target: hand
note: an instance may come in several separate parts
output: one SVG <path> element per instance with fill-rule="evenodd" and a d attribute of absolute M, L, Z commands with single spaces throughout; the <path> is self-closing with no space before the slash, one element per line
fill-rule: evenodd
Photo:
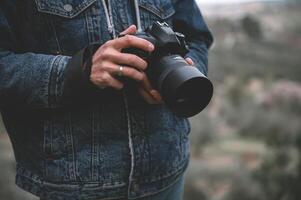
<path fill-rule="evenodd" d="M 144 78 L 141 82 L 138 89 L 140 94 L 143 98 L 144 100 L 150 104 L 159 104 L 163 103 L 162 97 L 161 96 L 158 91 L 153 89 L 149 80 L 146 75 Z M 189 65 L 194 66 L 194 63 L 191 58 L 186 58 L 186 61 Z"/>
<path fill-rule="evenodd" d="M 148 52 L 152 52 L 154 49 L 154 45 L 146 40 L 137 37 L 129 34 L 134 34 L 137 30 L 136 26 L 132 25 L 121 34 L 126 35 L 123 37 L 108 41 L 99 48 L 93 56 L 92 61 L 91 73 L 90 78 L 91 82 L 100 88 L 111 87 L 119 90 L 123 88 L 123 83 L 114 77 L 121 72 L 120 67 L 122 67 L 122 76 L 130 78 L 139 82 L 145 79 L 145 74 L 142 72 L 146 69 L 147 65 L 146 61 L 137 56 L 132 54 L 122 53 L 121 52 L 122 49 L 132 47 L 141 49 Z"/>

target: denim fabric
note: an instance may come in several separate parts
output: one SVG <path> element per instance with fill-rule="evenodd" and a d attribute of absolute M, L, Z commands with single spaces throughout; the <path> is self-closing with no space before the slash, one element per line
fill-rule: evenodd
<path fill-rule="evenodd" d="M 182 176 L 180 176 L 177 181 L 173 183 L 167 188 L 166 188 L 162 191 L 160 191 L 156 194 L 139 198 L 136 200 L 181 200 L 183 199 L 184 191 L 184 175 Z M 127 200 L 123 198 L 124 199 L 117 199 L 120 200 Z M 39 199 L 42 200 L 48 200 L 46 199 Z M 104 200 L 102 199 L 97 199 L 100 200 Z"/>
<path fill-rule="evenodd" d="M 184 176 L 181 176 L 175 183 L 168 188 L 157 194 L 153 195 L 147 197 L 139 198 L 139 200 L 181 200 L 183 199 L 184 189 Z"/>
<path fill-rule="evenodd" d="M 75 107 L 69 107 L 61 104 L 66 66 L 72 55 L 89 44 L 96 43 L 102 44 L 113 37 L 107 28 L 107 23 L 102 0 L 1 0 L 0 5 L 0 107 L 5 125 L 13 145 L 17 166 L 16 184 L 23 189 L 43 198 L 51 200 L 76 200 L 109 198 L 113 199 L 124 198 L 134 199 L 154 194 L 169 186 L 183 174 L 189 162 L 189 144 L 188 135 L 190 130 L 188 120 L 176 116 L 164 105 L 149 105 L 142 100 L 135 87 L 127 86 L 122 92 L 111 91 L 101 94 L 98 101 Z M 155 21 L 167 21 L 179 31 L 186 34 L 190 50 L 187 56 L 191 57 L 202 72 L 207 73 L 207 50 L 212 42 L 212 38 L 198 8 L 193 0 L 139 0 L 143 28 L 147 27 Z M 133 1 L 128 0 L 111 0 L 111 12 L 115 30 L 117 34 L 136 22 Z"/>

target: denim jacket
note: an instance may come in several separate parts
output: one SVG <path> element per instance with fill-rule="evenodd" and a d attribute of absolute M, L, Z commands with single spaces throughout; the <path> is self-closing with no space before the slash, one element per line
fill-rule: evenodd
<path fill-rule="evenodd" d="M 126 87 L 120 92 L 110 89 L 98 92 L 94 97 L 85 96 L 85 92 L 79 89 L 75 93 L 86 101 L 70 107 L 61 101 L 65 91 L 66 67 L 74 54 L 90 44 L 95 43 L 103 44 L 112 38 L 112 30 L 116 35 L 136 22 L 134 4 L 132 0 L 111 0 L 106 11 L 105 0 L 0 0 L 0 107 L 4 122 L 12 143 L 17 164 L 16 184 L 23 189 L 43 198 L 57 200 L 95 199 L 108 198 L 113 199 L 124 198 L 133 199 L 157 193 L 172 184 L 186 169 L 189 159 L 189 124 L 187 119 L 177 117 L 167 109 L 165 105 L 151 105 L 144 102 L 133 87 Z M 191 0 L 139 0 L 140 15 L 143 29 L 157 21 L 166 21 L 178 31 L 186 35 L 190 50 L 187 55 L 203 73 L 207 74 L 207 51 L 212 42 L 212 37 L 195 2 Z M 112 23 L 109 27 L 106 12 L 109 14 Z"/>

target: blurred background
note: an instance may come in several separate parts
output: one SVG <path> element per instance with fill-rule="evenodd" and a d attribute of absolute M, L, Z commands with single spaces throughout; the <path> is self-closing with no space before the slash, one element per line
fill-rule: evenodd
<path fill-rule="evenodd" d="M 191 159 L 190 166 L 186 175 L 185 200 L 301 200 L 301 194 L 301 0 L 272 1 L 268 0 L 199 0 L 198 2 L 205 18 L 215 37 L 215 42 L 209 56 L 209 75 L 215 86 L 215 92 L 213 100 L 207 109 L 197 116 L 191 119 L 192 130 L 190 134 L 191 144 Z M 11 200 L 36 200 L 38 199 L 14 186 L 15 164 L 10 142 L 2 124 L 0 122 L 0 199 Z"/>

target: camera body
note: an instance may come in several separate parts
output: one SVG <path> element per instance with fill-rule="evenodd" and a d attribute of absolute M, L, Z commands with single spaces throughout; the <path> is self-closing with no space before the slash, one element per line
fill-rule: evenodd
<path fill-rule="evenodd" d="M 142 58 L 148 62 L 148 66 L 146 73 L 154 88 L 159 91 L 167 106 L 179 117 L 190 117 L 199 113 L 207 106 L 211 99 L 213 94 L 213 86 L 209 79 L 204 75 L 195 67 L 190 66 L 183 57 L 189 52 L 188 46 L 186 44 L 184 35 L 173 31 L 172 29 L 167 23 L 156 22 L 144 32 L 138 32 L 135 36 L 146 40 L 150 42 L 155 46 L 155 50 L 151 53 L 135 48 L 124 49 L 123 52 L 134 54 Z"/>

